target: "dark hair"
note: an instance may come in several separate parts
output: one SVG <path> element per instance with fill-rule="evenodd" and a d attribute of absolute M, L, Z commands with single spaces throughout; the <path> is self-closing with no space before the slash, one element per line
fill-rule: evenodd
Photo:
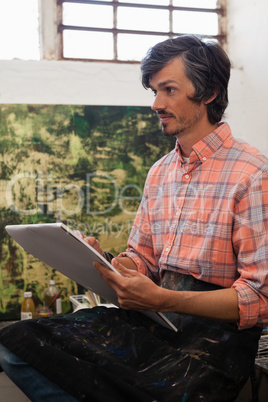
<path fill-rule="evenodd" d="M 198 102 L 204 101 L 209 99 L 217 92 L 216 98 L 207 105 L 208 117 L 209 121 L 214 124 L 220 121 L 228 104 L 228 84 L 230 76 L 230 61 L 226 53 L 218 43 L 212 41 L 206 42 L 194 35 L 184 35 L 177 37 L 168 39 L 157 44 L 149 50 L 146 56 L 141 62 L 142 83 L 145 88 L 149 88 L 151 76 L 159 71 L 175 58 L 180 57 L 184 63 L 186 76 L 190 79 L 195 88 L 195 96 L 191 99 Z"/>

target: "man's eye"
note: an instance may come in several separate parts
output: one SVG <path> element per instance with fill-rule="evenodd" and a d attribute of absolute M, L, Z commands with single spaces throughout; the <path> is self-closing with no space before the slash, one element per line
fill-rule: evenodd
<path fill-rule="evenodd" d="M 170 87 L 167 87 L 167 92 L 169 93 L 173 93 L 174 92 L 174 88 Z"/>
<path fill-rule="evenodd" d="M 153 96 L 156 96 L 157 95 L 157 91 L 156 90 L 152 90 Z"/>

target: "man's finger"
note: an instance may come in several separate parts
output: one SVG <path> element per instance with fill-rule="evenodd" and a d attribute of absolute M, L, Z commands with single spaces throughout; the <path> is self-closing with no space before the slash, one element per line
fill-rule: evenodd
<path fill-rule="evenodd" d="M 93 264 L 98 271 L 100 271 L 105 268 L 106 269 L 110 269 L 107 267 L 102 263 L 98 261 L 93 261 Z"/>
<path fill-rule="evenodd" d="M 126 277 L 130 277 L 134 275 L 135 275 L 136 271 L 130 269 L 121 264 L 116 258 L 113 258 L 111 262 L 112 266 L 122 275 Z"/>

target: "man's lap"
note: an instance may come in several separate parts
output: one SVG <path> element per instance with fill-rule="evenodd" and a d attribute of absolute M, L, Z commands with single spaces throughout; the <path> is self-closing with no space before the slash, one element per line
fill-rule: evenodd
<path fill-rule="evenodd" d="M 0 333 L 0 341 L 17 355 L 31 364 L 71 394 L 81 400 L 101 400 L 104 393 L 117 402 L 127 400 L 151 401 L 156 399 L 171 401 L 183 397 L 197 401 L 208 394 L 212 398 L 224 391 L 226 398 L 221 400 L 232 399 L 239 390 L 248 376 L 254 350 L 250 351 L 251 356 L 244 352 L 248 346 L 248 336 L 242 336 L 241 331 L 236 331 L 233 325 L 218 324 L 213 321 L 198 319 L 189 316 L 182 317 L 178 333 L 161 327 L 140 313 L 124 311 L 120 309 L 108 309 L 99 307 L 91 310 L 83 310 L 66 316 L 20 322 Z M 250 333 L 251 339 L 257 339 L 257 334 Z"/>

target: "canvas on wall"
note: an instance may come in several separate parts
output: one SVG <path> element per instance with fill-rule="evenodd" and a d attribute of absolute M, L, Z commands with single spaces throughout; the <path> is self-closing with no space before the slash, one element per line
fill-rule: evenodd
<path fill-rule="evenodd" d="M 55 279 L 58 287 L 62 290 L 63 306 L 63 314 L 72 311 L 68 296 L 79 293 L 78 285 L 28 254 L 9 237 L 5 230 L 6 224 L 42 223 L 62 221 L 72 229 L 77 229 L 89 236 L 95 236 L 101 243 L 102 248 L 115 254 L 125 250 L 129 233 L 141 198 L 146 175 L 151 165 L 158 159 L 173 148 L 175 140 L 169 140 L 161 135 L 157 115 L 148 107 L 116 106 L 42 105 L 5 105 L 0 105 L 0 211 L 1 215 L 0 228 L 0 320 L 18 319 L 24 290 L 32 290 L 36 303 L 42 303 L 44 291 L 50 279 Z"/>

